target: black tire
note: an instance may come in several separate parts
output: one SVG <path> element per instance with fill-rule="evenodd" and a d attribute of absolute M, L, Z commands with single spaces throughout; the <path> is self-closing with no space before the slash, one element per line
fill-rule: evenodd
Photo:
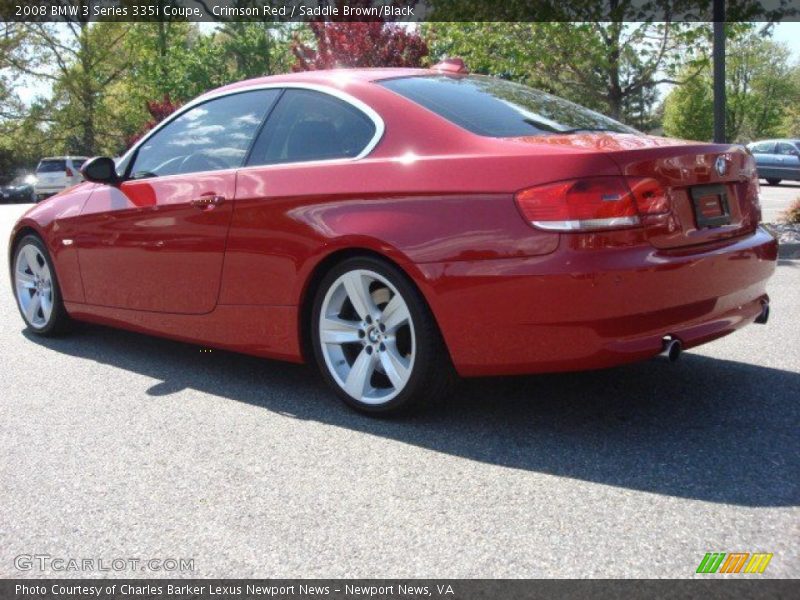
<path fill-rule="evenodd" d="M 348 406 L 360 412 L 372 415 L 385 415 L 403 413 L 422 405 L 435 403 L 447 397 L 457 378 L 446 347 L 430 309 L 421 294 L 402 271 L 388 262 L 372 257 L 354 257 L 343 261 L 332 268 L 321 281 L 316 291 L 311 314 L 311 340 L 315 359 L 324 379 Z M 323 304 L 330 289 L 344 274 L 356 270 L 364 270 L 374 272 L 386 279 L 396 290 L 405 302 L 413 325 L 415 342 L 413 346 L 414 360 L 406 383 L 394 397 L 380 404 L 362 402 L 348 394 L 332 373 L 326 362 L 320 337 L 320 322 Z M 366 348 L 359 350 L 359 344 L 355 344 L 355 353 L 367 352 Z"/>
<path fill-rule="evenodd" d="M 776 186 L 780 184 L 781 180 L 782 179 L 771 178 L 767 178 L 766 180 L 768 184 L 772 186 Z"/>
<path fill-rule="evenodd" d="M 63 304 L 60 288 L 55 269 L 46 246 L 37 235 L 30 234 L 21 238 L 16 244 L 12 255 L 11 272 L 13 293 L 20 313 L 28 329 L 35 334 L 48 337 L 65 333 L 70 329 L 72 322 Z M 46 263 L 49 270 L 52 294 L 52 308 L 49 319 L 42 325 L 36 325 L 29 321 L 20 303 L 20 299 L 17 292 L 17 272 L 16 268 L 18 256 L 22 249 L 30 245 L 35 246 Z"/>

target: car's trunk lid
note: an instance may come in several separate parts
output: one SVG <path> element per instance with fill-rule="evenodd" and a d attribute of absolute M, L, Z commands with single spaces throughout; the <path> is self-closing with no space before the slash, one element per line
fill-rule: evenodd
<path fill-rule="evenodd" d="M 687 144 L 678 142 L 668 145 L 637 149 L 619 149 L 608 154 L 619 165 L 623 175 L 634 177 L 652 177 L 660 183 L 670 198 L 670 212 L 665 215 L 642 217 L 649 241 L 658 248 L 671 248 L 706 243 L 744 234 L 755 229 L 760 218 L 760 207 L 758 203 L 758 186 L 754 162 L 743 147 L 718 144 Z"/>
<path fill-rule="evenodd" d="M 596 150 L 604 153 L 615 162 L 626 177 L 654 178 L 659 182 L 670 199 L 670 212 L 663 215 L 645 215 L 642 220 L 648 239 L 653 246 L 660 248 L 673 248 L 712 242 L 743 234 L 755 229 L 760 218 L 756 169 L 752 157 L 742 146 L 691 142 L 649 136 L 603 133 L 545 136 L 525 139 L 527 141 Z"/>

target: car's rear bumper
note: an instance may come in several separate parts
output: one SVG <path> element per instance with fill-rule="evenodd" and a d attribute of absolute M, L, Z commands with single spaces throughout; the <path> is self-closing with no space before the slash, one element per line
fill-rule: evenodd
<path fill-rule="evenodd" d="M 688 348 L 721 337 L 757 319 L 767 298 L 765 286 L 776 265 L 777 241 L 761 227 L 753 234 L 713 245 L 666 251 L 647 246 L 584 249 L 563 239 L 557 250 L 545 256 L 494 260 L 417 264 L 425 278 L 424 291 L 432 305 L 458 372 L 466 376 L 578 370 L 607 367 L 652 357 L 660 352 L 664 335 L 676 337 Z"/>
<path fill-rule="evenodd" d="M 36 186 L 34 189 L 34 193 L 37 195 L 53 195 L 65 189 L 65 186 L 54 186 L 50 187 L 46 186 Z"/>

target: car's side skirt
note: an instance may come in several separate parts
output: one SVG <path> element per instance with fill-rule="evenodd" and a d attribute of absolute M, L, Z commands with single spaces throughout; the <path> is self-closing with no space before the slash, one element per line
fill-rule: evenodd
<path fill-rule="evenodd" d="M 172 339 L 257 356 L 295 362 L 303 362 L 297 330 L 297 306 L 219 305 L 213 312 L 202 315 L 178 314 L 131 310 L 69 302 L 65 302 L 66 311 L 74 319 Z"/>

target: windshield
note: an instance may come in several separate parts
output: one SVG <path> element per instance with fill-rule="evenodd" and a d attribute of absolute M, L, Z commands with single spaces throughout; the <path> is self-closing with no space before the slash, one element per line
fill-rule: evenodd
<path fill-rule="evenodd" d="M 552 134 L 562 134 L 586 131 L 606 131 L 638 134 L 639 132 L 612 119 L 568 101 L 522 85 L 490 77 L 434 75 L 398 78 L 380 81 L 381 85 L 434 112 L 454 123 L 476 134 L 494 137 L 510 137 Z"/>

